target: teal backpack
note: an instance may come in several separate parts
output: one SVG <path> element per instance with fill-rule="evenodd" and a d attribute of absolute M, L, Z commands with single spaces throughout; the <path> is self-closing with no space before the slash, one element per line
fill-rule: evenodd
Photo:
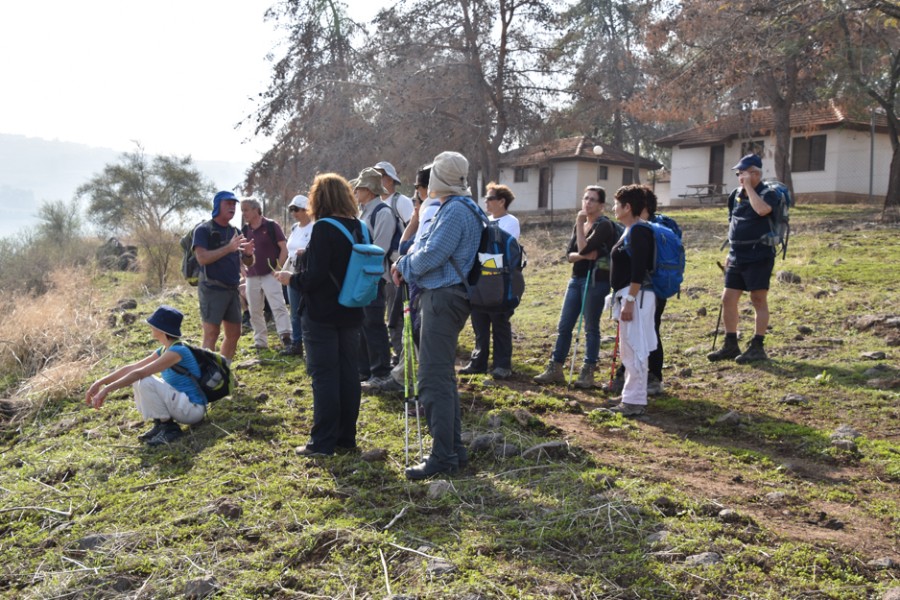
<path fill-rule="evenodd" d="M 321 218 L 319 222 L 326 222 L 340 230 L 352 245 L 351 253 L 343 283 L 339 284 L 332 274 L 332 279 L 339 290 L 338 303 L 343 306 L 351 308 L 359 308 L 367 306 L 374 300 L 377 294 L 379 282 L 384 274 L 385 253 L 383 249 L 371 243 L 367 227 L 364 222 L 360 220 L 360 225 L 363 239 L 361 243 L 357 242 L 346 227 L 337 220 L 330 218 Z"/>

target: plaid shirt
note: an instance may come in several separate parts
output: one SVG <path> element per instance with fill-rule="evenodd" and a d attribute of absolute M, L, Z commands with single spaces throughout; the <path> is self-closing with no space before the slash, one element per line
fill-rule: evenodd
<path fill-rule="evenodd" d="M 471 198 L 451 196 L 444 200 L 433 221 L 430 231 L 423 236 L 415 251 L 400 258 L 397 267 L 404 280 L 423 289 L 436 289 L 464 283 L 450 259 L 452 258 L 465 278 L 474 264 L 484 223 L 462 202 L 473 202 Z M 460 198 L 460 201 L 451 202 L 451 198 Z"/>

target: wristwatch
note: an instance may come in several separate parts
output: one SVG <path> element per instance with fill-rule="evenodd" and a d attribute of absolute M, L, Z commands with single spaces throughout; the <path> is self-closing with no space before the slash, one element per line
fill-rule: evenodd
<path fill-rule="evenodd" d="M 624 296 L 625 303 L 626 302 L 632 303 L 636 300 L 635 296 L 631 295 L 632 294 L 628 294 Z"/>

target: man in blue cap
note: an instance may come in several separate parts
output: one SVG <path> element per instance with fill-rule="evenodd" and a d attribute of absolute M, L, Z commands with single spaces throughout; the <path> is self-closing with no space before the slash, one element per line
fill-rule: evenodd
<path fill-rule="evenodd" d="M 762 160 L 758 154 L 747 154 L 734 166 L 740 186 L 731 193 L 728 200 L 730 229 L 728 236 L 730 247 L 725 270 L 725 288 L 722 295 L 723 319 L 726 333 L 723 347 L 706 355 L 710 361 L 733 360 L 741 364 L 768 359 L 764 347 L 764 339 L 769 323 L 767 296 L 776 253 L 774 246 L 761 243 L 771 228 L 769 217 L 772 210 L 778 206 L 779 200 L 777 193 L 762 182 Z M 739 318 L 738 305 L 744 291 L 749 292 L 755 313 L 755 333 L 746 351 L 741 353 L 737 339 L 737 333 Z"/>
<path fill-rule="evenodd" d="M 236 212 L 237 199 L 231 191 L 219 191 L 213 199 L 212 220 L 195 228 L 193 240 L 193 249 L 201 269 L 198 285 L 198 291 L 203 333 L 203 348 L 215 351 L 220 331 L 225 329 L 220 353 L 229 360 L 233 359 L 242 329 L 241 321 L 242 313 L 238 288 L 241 274 L 241 262 L 248 266 L 254 263 L 254 246 L 252 241 L 246 240 L 239 230 L 229 224 Z"/>

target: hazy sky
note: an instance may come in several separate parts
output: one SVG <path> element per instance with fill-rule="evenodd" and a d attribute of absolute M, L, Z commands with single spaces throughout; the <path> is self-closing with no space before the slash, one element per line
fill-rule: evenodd
<path fill-rule="evenodd" d="M 266 54 L 277 50 L 283 35 L 262 17 L 274 0 L 154 0 L 2 0 L 0 10 L 0 132 L 127 150 L 134 149 L 133 139 L 141 142 L 149 154 L 191 154 L 194 159 L 251 162 L 268 146 L 265 140 L 251 140 L 252 126 L 235 130 L 236 123 L 253 111 L 258 94 L 265 90 L 271 69 Z"/>

